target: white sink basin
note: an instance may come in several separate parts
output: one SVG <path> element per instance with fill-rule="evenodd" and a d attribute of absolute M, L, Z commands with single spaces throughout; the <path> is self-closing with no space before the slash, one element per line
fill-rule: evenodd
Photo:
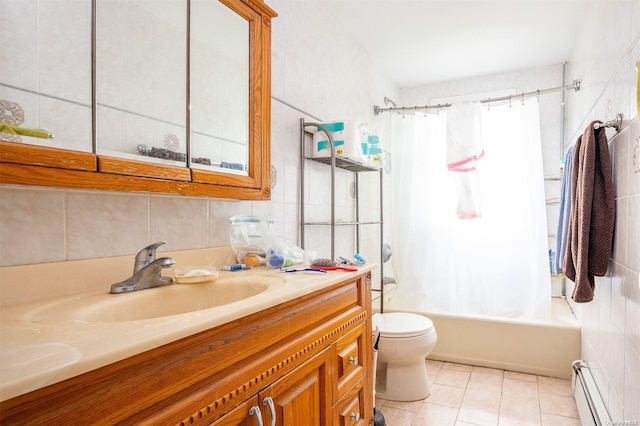
<path fill-rule="evenodd" d="M 25 320 L 38 323 L 55 323 L 72 321 L 94 323 L 145 320 L 198 311 L 219 307 L 242 301 L 257 296 L 266 291 L 281 287 L 285 282 L 282 277 L 252 274 L 245 276 L 222 277 L 213 282 L 192 284 L 179 284 L 119 294 L 92 293 L 49 303 L 30 312 Z"/>

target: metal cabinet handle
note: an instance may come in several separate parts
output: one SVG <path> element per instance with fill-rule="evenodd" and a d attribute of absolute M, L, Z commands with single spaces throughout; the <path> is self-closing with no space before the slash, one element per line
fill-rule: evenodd
<path fill-rule="evenodd" d="M 348 361 L 349 364 L 358 364 L 358 360 L 359 361 L 357 356 L 354 356 L 356 357 L 351 356 Z"/>
<path fill-rule="evenodd" d="M 360 420 L 360 414 L 358 413 L 351 413 L 350 418 L 352 420 L 356 421 Z"/>
<path fill-rule="evenodd" d="M 249 411 L 249 415 L 252 416 L 256 416 L 258 426 L 263 426 L 263 424 L 261 412 L 259 407 L 257 406 L 252 406 Z"/>
<path fill-rule="evenodd" d="M 263 405 L 268 405 L 270 411 L 271 421 L 271 426 L 276 426 L 276 415 L 274 403 L 273 399 L 270 397 L 265 397 L 263 401 Z"/>

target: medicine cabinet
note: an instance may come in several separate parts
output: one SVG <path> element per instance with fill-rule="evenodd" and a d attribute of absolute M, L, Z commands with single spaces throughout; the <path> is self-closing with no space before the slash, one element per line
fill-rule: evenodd
<path fill-rule="evenodd" d="M 70 61 L 81 75 L 58 72 L 66 65 L 42 60 L 26 73 L 22 67 L 28 49 L 14 49 L 8 53 L 14 60 L 0 79 L 0 99 L 3 109 L 23 109 L 24 120 L 9 124 L 24 128 L 43 127 L 57 137 L 51 141 L 0 133 L 0 183 L 126 191 L 138 191 L 226 198 L 261 200 L 270 199 L 270 87 L 271 19 L 278 15 L 261 0 L 158 0 L 153 2 L 130 0 L 93 0 L 91 11 L 80 5 L 86 2 L 65 2 L 45 8 L 33 16 L 34 25 L 62 27 L 67 37 L 55 37 L 57 49 L 74 58 Z M 91 24 L 79 31 L 62 22 L 67 16 L 90 19 Z M 16 27 L 17 44 L 38 45 L 41 39 L 31 40 Z M 16 6 L 7 5 L 5 13 L 16 13 L 20 22 L 30 16 Z M 66 88 L 47 86 L 47 80 L 66 81 Z M 85 48 L 70 49 L 70 39 Z M 85 95 L 74 98 L 74 88 Z M 33 80 L 20 74 L 35 74 Z M 38 34 L 47 31 L 38 27 Z"/>

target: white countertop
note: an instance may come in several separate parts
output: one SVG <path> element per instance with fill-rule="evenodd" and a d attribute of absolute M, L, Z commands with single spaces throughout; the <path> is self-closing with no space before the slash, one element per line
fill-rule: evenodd
<path fill-rule="evenodd" d="M 81 374 L 180 339 L 212 328 L 327 287 L 375 268 L 375 264 L 361 266 L 358 272 L 330 271 L 326 274 L 286 273 L 277 270 L 261 267 L 250 270 L 231 272 L 220 272 L 219 280 L 233 279 L 237 281 L 266 279 L 278 283 L 265 291 L 249 298 L 217 307 L 150 319 L 104 322 L 89 320 L 77 313 L 86 307 L 87 301 L 112 304 L 115 298 L 125 298 L 148 292 L 161 292 L 175 286 L 198 286 L 204 283 L 180 284 L 124 294 L 108 294 L 108 289 L 50 299 L 3 306 L 0 312 L 0 401 L 14 397 Z"/>

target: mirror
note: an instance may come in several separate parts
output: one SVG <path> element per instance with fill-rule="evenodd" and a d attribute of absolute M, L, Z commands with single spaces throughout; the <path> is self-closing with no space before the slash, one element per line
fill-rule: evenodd
<path fill-rule="evenodd" d="M 96 3 L 96 154 L 135 160 L 186 166 L 186 98 L 187 0 L 101 0 Z"/>
<path fill-rule="evenodd" d="M 218 1 L 204 0 L 191 0 L 190 39 L 190 104 L 191 122 L 190 147 L 191 167 L 201 169 L 247 175 L 249 127 L 249 24 L 247 20 Z"/>
<path fill-rule="evenodd" d="M 112 157 L 195 168 L 225 173 L 247 175 L 249 127 L 249 22 L 219 1 L 205 0 L 105 0 L 96 3 L 96 154 Z M 191 160 L 187 163 L 187 143 Z"/>

